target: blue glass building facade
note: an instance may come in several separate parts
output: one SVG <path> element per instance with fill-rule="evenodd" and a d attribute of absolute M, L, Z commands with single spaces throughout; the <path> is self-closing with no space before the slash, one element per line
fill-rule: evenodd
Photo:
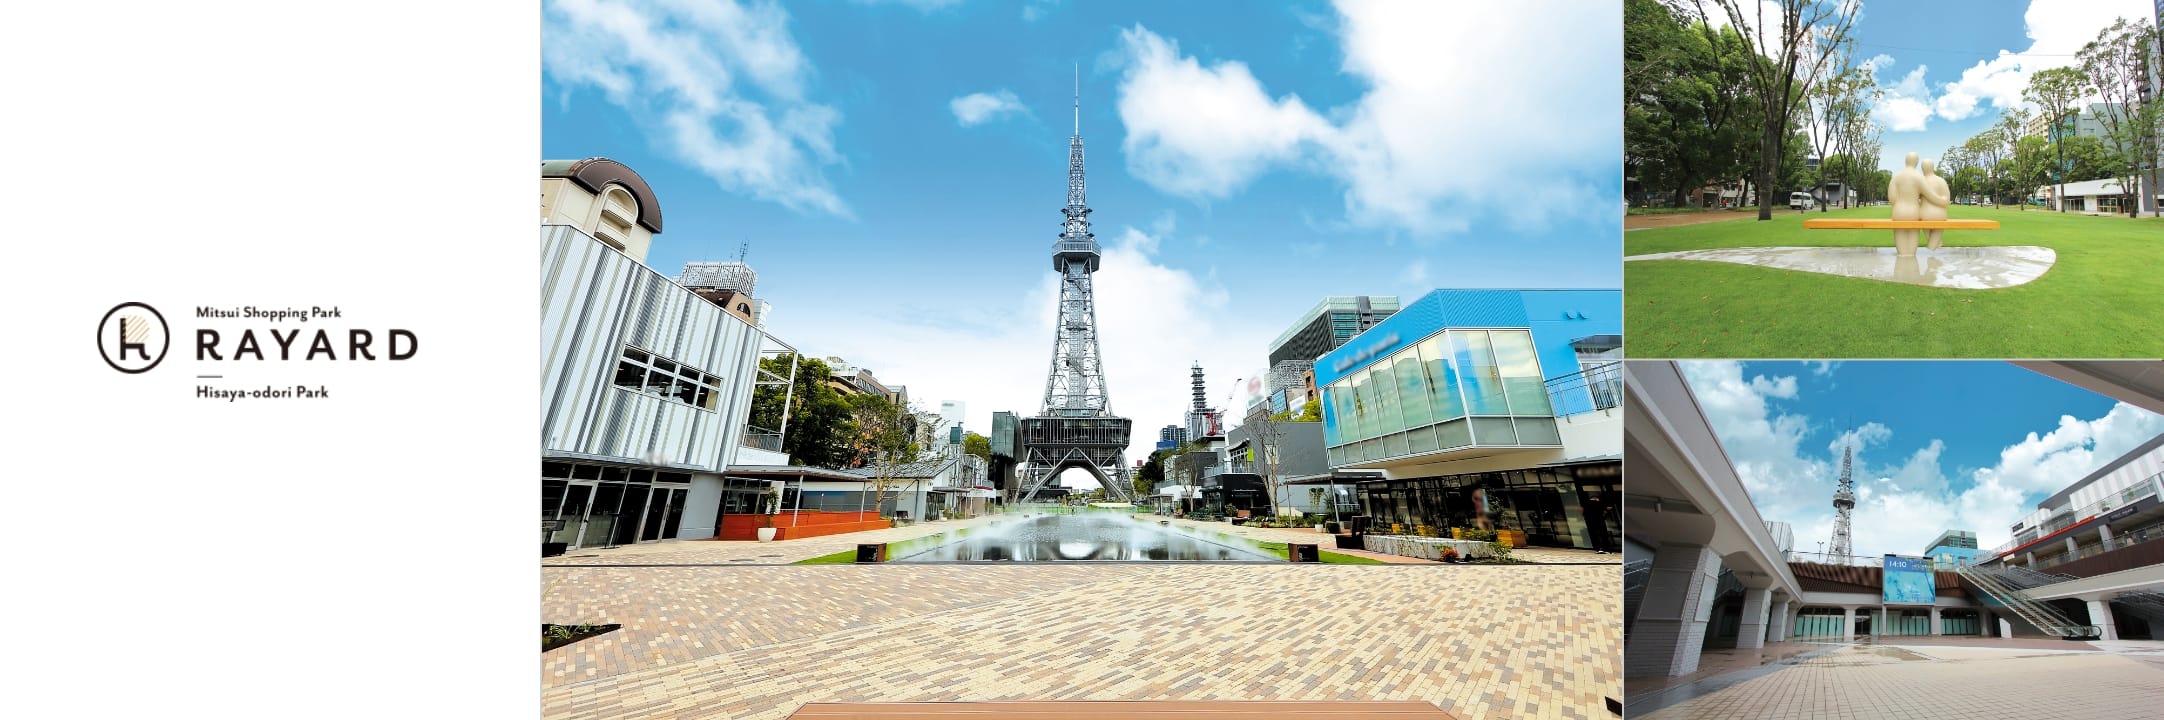
<path fill-rule="evenodd" d="M 1322 397 L 1325 443 L 1333 466 L 1361 464 L 1471 447 L 1559 447 L 1556 419 L 1610 405 L 1598 387 L 1581 392 L 1550 393 L 1549 380 L 1578 374 L 1590 340 L 1621 337 L 1620 290 L 1437 290 L 1403 307 L 1397 313 L 1316 361 L 1315 378 Z"/>

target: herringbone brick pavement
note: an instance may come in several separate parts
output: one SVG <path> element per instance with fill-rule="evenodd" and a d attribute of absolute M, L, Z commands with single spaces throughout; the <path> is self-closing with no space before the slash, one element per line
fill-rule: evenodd
<path fill-rule="evenodd" d="M 976 700 L 1421 700 L 1464 717 L 1608 718 L 1603 698 L 1621 696 L 1619 566 L 1456 566 L 1039 564 L 1010 566 L 545 567 L 544 622 L 625 624 L 625 629 L 543 654 L 543 715 L 553 718 L 783 718 L 803 703 Z"/>

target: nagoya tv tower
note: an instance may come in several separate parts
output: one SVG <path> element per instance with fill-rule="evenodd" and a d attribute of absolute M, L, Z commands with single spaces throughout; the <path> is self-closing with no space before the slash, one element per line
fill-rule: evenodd
<path fill-rule="evenodd" d="M 1851 554 L 1851 513 L 1855 504 L 1852 475 L 1852 447 L 1844 447 L 1844 456 L 1833 504 L 1837 511 L 1829 553 L 1830 557 L 1841 558 L 1835 562 L 1846 565 Z"/>
<path fill-rule="evenodd" d="M 1052 248 L 1053 268 L 1062 275 L 1054 344 L 1040 415 L 1021 422 L 1027 469 L 1020 500 L 1027 502 L 1053 478 L 1066 469 L 1075 468 L 1090 472 L 1111 497 L 1129 501 L 1133 493 L 1124 458 L 1131 421 L 1111 414 L 1101 362 L 1091 278 L 1100 265 L 1099 246 L 1090 230 L 1085 194 L 1083 141 L 1079 131 L 1079 74 L 1076 70 L 1075 132 L 1070 141 L 1067 196 L 1061 232 Z"/>

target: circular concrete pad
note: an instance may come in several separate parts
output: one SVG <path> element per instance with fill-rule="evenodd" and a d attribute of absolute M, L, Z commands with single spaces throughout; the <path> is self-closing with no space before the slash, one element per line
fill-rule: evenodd
<path fill-rule="evenodd" d="M 2055 263 L 2056 253 L 2050 248 L 2034 246 L 2010 246 L 2002 247 L 1948 247 L 1937 250 L 1918 248 L 1914 257 L 1900 258 L 1893 247 L 1768 247 L 1707 249 L 1629 256 L 1624 260 L 1693 260 L 1722 262 L 1955 289 L 1994 289 L 2018 286 L 2037 279 Z"/>

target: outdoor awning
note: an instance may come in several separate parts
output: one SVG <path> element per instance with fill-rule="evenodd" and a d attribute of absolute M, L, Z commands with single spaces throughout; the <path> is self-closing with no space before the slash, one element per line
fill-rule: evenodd
<path fill-rule="evenodd" d="M 1622 340 L 1621 335 L 1611 334 L 1604 334 L 1584 337 L 1572 341 L 1571 345 L 1576 350 L 1591 352 L 1596 352 L 1620 348 Z"/>

